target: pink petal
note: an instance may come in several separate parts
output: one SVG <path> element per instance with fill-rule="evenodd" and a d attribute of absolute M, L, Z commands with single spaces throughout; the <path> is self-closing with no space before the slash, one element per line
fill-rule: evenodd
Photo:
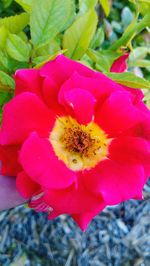
<path fill-rule="evenodd" d="M 80 63 L 75 61 L 68 58 L 63 55 L 60 55 L 56 57 L 56 59 L 49 62 L 42 67 L 40 71 L 40 75 L 43 77 L 47 77 L 52 79 L 56 81 L 59 86 L 65 81 L 76 71 L 80 74 L 85 76 L 89 76 L 93 75 L 93 70 L 92 70 Z"/>
<path fill-rule="evenodd" d="M 102 201 L 102 197 L 100 196 L 97 197 L 93 195 L 87 190 L 85 188 L 83 183 L 82 182 L 82 176 L 79 176 L 78 182 L 78 186 L 73 185 L 65 189 L 63 189 L 49 190 L 45 191 L 44 200 L 47 204 L 51 206 L 55 211 L 61 214 L 62 214 L 83 213 L 92 211 L 99 207 L 101 205 Z"/>
<path fill-rule="evenodd" d="M 0 144 L 18 144 L 25 140 L 32 131 L 36 131 L 42 136 L 49 136 L 49 133 L 52 128 L 54 124 L 55 117 L 54 116 L 40 99 L 34 94 L 26 92 L 27 93 L 22 93 L 14 98 L 10 101 L 4 106 L 4 110 L 0 135 Z"/>
<path fill-rule="evenodd" d="M 133 96 L 134 94 L 134 103 L 135 105 L 140 102 L 141 102 L 144 96 L 144 92 L 143 94 L 142 89 L 141 91 L 139 87 L 139 89 L 132 88 L 122 85 L 122 86 L 125 90 L 130 92 L 130 94 L 131 92 Z"/>
<path fill-rule="evenodd" d="M 143 103 L 145 102 L 139 101 L 136 105 L 137 109 L 138 107 L 140 111 L 141 110 L 143 112 L 143 116 L 146 116 L 144 117 L 149 116 L 149 120 L 150 118 L 150 109 L 148 109 L 148 107 Z"/>
<path fill-rule="evenodd" d="M 57 115 L 64 115 L 65 112 L 64 107 L 59 104 L 58 100 L 58 96 L 59 88 L 54 81 L 50 78 L 46 77 L 43 81 L 42 88 L 42 94 L 44 102 L 46 103 L 48 107 L 54 111 Z"/>
<path fill-rule="evenodd" d="M 29 207 L 34 209 L 37 212 L 46 212 L 48 215 L 48 219 L 51 220 L 55 218 L 61 214 L 59 213 L 58 213 L 50 206 L 44 201 L 44 193 L 45 195 L 44 191 L 39 191 L 39 193 L 38 193 L 33 196 L 32 197 L 28 205 L 29 205 Z"/>
<path fill-rule="evenodd" d="M 36 134 L 38 133 L 32 133 L 29 137 L 24 143 L 21 150 L 20 155 L 20 161 L 26 173 L 30 176 L 32 180 L 45 187 L 46 188 L 63 188 L 67 187 L 76 181 L 76 174 L 67 168 L 63 162 L 58 159 L 54 153 L 54 152 L 50 143 L 47 139 L 42 139 Z"/>
<path fill-rule="evenodd" d="M 19 69 L 21 70 L 17 70 L 14 77 L 15 79 L 16 85 L 15 90 L 15 94 L 17 95 L 24 92 L 30 92 L 34 93 L 38 95 L 40 95 L 40 84 L 41 82 L 39 74 L 39 70 L 33 69 Z"/>
<path fill-rule="evenodd" d="M 44 204 L 43 195 L 44 197 L 44 192 L 42 189 L 33 195 L 32 196 L 29 203 L 29 207 L 32 208 L 36 208 L 34 209 L 38 211 L 39 207 L 43 202 Z"/>
<path fill-rule="evenodd" d="M 126 53 L 120 57 L 116 60 L 114 62 L 111 67 L 110 72 L 114 72 L 119 73 L 124 72 L 126 71 L 128 67 L 126 61 L 128 59 L 129 55 L 129 53 Z"/>
<path fill-rule="evenodd" d="M 124 136 L 140 137 L 150 142 L 150 117 L 148 116 L 143 115 L 143 116 L 140 122 L 138 123 L 134 126 L 125 131 L 123 131 L 125 132 L 121 135 Z"/>
<path fill-rule="evenodd" d="M 49 190 L 45 193 L 44 200 L 47 204 L 48 204 L 57 212 L 61 214 L 66 214 L 79 213 L 92 211 L 94 209 L 98 207 L 101 201 L 100 196 L 99 198 L 95 196 L 94 196 L 87 191 L 85 190 L 83 186 L 79 186 L 78 188 L 75 188 L 75 186 L 71 186 L 71 187 L 64 189 L 58 190 L 60 189 L 53 190 Z"/>
<path fill-rule="evenodd" d="M 71 215 L 72 217 L 79 226 L 83 232 L 84 231 L 87 229 L 87 228 L 89 224 L 95 216 L 99 214 L 105 207 L 105 204 L 102 202 L 98 208 L 92 212 L 87 212 L 79 214 L 73 214 Z"/>
<path fill-rule="evenodd" d="M 52 220 L 58 217 L 60 214 L 58 213 L 54 210 L 53 211 L 49 213 L 48 218 L 48 220 Z"/>
<path fill-rule="evenodd" d="M 95 98 L 101 102 L 107 97 L 108 97 L 110 93 L 117 90 L 121 91 L 125 91 L 124 90 L 121 86 L 114 82 L 103 74 L 99 72 L 94 72 L 93 70 L 93 75 L 92 77 L 88 77 L 80 75 L 78 72 L 74 72 L 62 86 L 61 86 L 59 94 L 59 101 L 61 104 L 64 100 L 65 94 L 74 88 L 78 88 L 83 89 L 91 93 Z"/>
<path fill-rule="evenodd" d="M 120 163 L 124 163 L 141 164 L 145 168 L 146 180 L 150 175 L 150 143 L 149 143 L 145 140 L 141 138 L 129 137 L 125 136 L 127 137 L 121 137 L 114 139 L 111 143 L 109 147 L 109 158 L 116 161 Z"/>
<path fill-rule="evenodd" d="M 94 114 L 94 108 L 96 101 L 96 100 L 93 95 L 89 92 L 85 90 L 79 88 L 73 89 L 65 93 L 64 98 L 65 98 L 64 102 L 61 103 L 65 106 L 71 107 L 70 108 L 73 112 L 73 116 L 76 118 L 79 123 L 84 124 L 90 123 L 92 121 Z"/>
<path fill-rule="evenodd" d="M 0 160 L 2 163 L 1 174 L 2 174 L 6 176 L 15 176 L 20 172 L 22 168 L 18 161 L 18 154 L 20 149 L 20 145 L 12 145 L 4 146 L 0 145 Z"/>
<path fill-rule="evenodd" d="M 55 218 L 56 217 L 56 213 L 55 212 L 55 217 L 54 217 L 53 213 L 54 215 L 54 212 L 52 208 L 46 203 L 44 201 L 44 191 L 40 190 L 42 191 L 40 191 L 34 195 L 32 197 L 29 203 L 29 207 L 34 209 L 37 212 L 45 212 L 49 214 L 49 216 L 53 216 L 53 218 Z M 52 215 L 50 215 L 51 213 L 52 211 Z"/>
<path fill-rule="evenodd" d="M 121 202 L 128 200 L 137 196 L 141 198 L 143 186 L 144 186 L 144 170 L 141 164 L 134 165 L 125 163 L 118 163 L 111 160 L 105 160 L 101 162 L 93 169 L 84 173 L 84 183 L 87 188 L 97 196 L 100 192 L 103 197 L 106 204 L 109 205 L 119 204 Z"/>
<path fill-rule="evenodd" d="M 40 190 L 40 186 L 35 182 L 23 171 L 21 172 L 17 175 L 16 181 L 16 185 L 17 189 L 23 197 L 29 199 L 27 198 L 31 198 L 31 196 L 35 193 Z"/>
<path fill-rule="evenodd" d="M 129 129 L 140 121 L 142 116 L 140 111 L 133 105 L 131 100 L 127 93 L 118 91 L 111 94 L 109 98 L 105 101 L 101 108 L 100 107 L 97 111 L 95 120 L 99 125 L 101 127 L 111 136 L 115 136 L 122 133 L 125 130 Z"/>

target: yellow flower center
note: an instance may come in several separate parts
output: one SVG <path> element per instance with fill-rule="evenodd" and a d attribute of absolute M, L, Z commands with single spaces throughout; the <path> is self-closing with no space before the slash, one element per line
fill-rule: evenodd
<path fill-rule="evenodd" d="M 76 120 L 69 116 L 63 116 L 65 117 L 60 117 L 56 119 L 55 125 L 50 135 L 50 141 L 56 154 L 60 160 L 62 160 L 66 165 L 68 167 L 72 170 L 76 171 L 93 168 L 99 162 L 105 158 L 108 152 L 108 147 L 109 141 L 106 135 L 102 129 L 96 124 L 92 122 L 86 125 L 79 124 Z"/>

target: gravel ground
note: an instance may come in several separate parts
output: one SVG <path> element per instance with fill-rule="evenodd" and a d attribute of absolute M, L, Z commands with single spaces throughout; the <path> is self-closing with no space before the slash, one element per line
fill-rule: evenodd
<path fill-rule="evenodd" d="M 70 217 L 64 215 L 52 221 L 47 221 L 46 215 L 37 213 L 25 207 L 18 207 L 14 209 L 0 213 L 0 266 L 56 266 L 142 266 L 150 266 L 150 181 L 145 187 L 144 193 L 145 201 L 136 201 L 132 200 L 115 207 L 105 209 L 100 215 L 95 218 L 85 233 L 82 233 Z"/>

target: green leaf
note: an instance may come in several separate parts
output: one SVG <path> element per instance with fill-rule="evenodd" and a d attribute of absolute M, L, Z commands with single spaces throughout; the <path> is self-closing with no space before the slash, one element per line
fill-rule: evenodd
<path fill-rule="evenodd" d="M 22 13 L 22 14 L 14 16 L 7 17 L 5 18 L 1 18 L 0 21 L 0 26 L 5 26 L 9 31 L 10 32 L 15 34 L 19 32 L 23 29 L 25 28 L 29 21 L 29 14 L 25 13 Z"/>
<path fill-rule="evenodd" d="M 111 25 L 113 30 L 116 32 L 120 34 L 122 34 L 123 30 L 122 26 L 120 22 L 112 21 Z"/>
<path fill-rule="evenodd" d="M 92 69 L 93 69 L 93 62 L 90 57 L 89 58 L 87 54 L 84 54 L 82 58 L 81 57 L 80 62 Z"/>
<path fill-rule="evenodd" d="M 14 82 L 13 78 L 12 78 L 4 72 L 2 71 L 0 71 L 0 121 L 1 123 L 2 115 L 2 107 L 5 103 L 9 101 L 13 94 L 13 90 L 15 86 L 15 82 Z"/>
<path fill-rule="evenodd" d="M 29 67 L 27 62 L 19 62 L 9 56 L 5 50 L 1 49 L 0 50 L 0 70 L 1 70 L 8 73 L 12 73 L 12 74 L 18 69 L 23 68 L 27 68 Z"/>
<path fill-rule="evenodd" d="M 74 1 L 72 0 L 65 0 L 62 4 L 62 0 L 35 0 L 33 3 L 34 7 L 31 14 L 31 35 L 32 43 L 37 47 L 42 46 L 46 44 L 52 40 L 57 34 L 65 29 L 68 24 L 68 23 L 74 15 Z"/>
<path fill-rule="evenodd" d="M 4 66 L 3 67 L 3 69 L 0 69 L 6 72 L 13 73 L 15 72 L 16 66 L 18 63 L 16 62 L 17 61 L 9 57 L 6 51 L 2 49 L 0 49 L 0 67 Z"/>
<path fill-rule="evenodd" d="M 62 54 L 66 51 L 65 50 L 62 50 L 58 51 L 50 56 L 46 56 L 46 59 L 45 56 L 41 56 L 41 57 L 34 58 L 33 63 L 34 63 L 37 65 L 33 68 L 37 69 L 40 68 L 45 64 L 51 60 L 54 60 L 55 59 L 57 55 Z"/>
<path fill-rule="evenodd" d="M 98 20 L 96 12 L 93 10 L 91 10 L 79 17 L 77 19 L 72 25 L 70 28 L 68 28 L 64 35 L 63 40 L 63 49 L 67 49 L 66 55 L 74 59 L 80 59 L 88 48 L 91 41 L 95 33 Z"/>
<path fill-rule="evenodd" d="M 1 121 L 1 116 L 2 110 L 1 109 L 4 104 L 9 101 L 10 98 L 9 95 L 8 91 L 1 91 L 0 89 L 0 123 Z"/>
<path fill-rule="evenodd" d="M 102 27 L 98 28 L 98 29 L 91 43 L 90 47 L 94 49 L 101 47 L 100 46 L 104 41 L 105 35 L 104 31 Z"/>
<path fill-rule="evenodd" d="M 80 13 L 84 13 L 91 9 L 93 9 L 96 5 L 98 1 L 99 0 L 79 0 L 79 5 Z"/>
<path fill-rule="evenodd" d="M 24 33 L 26 32 L 22 31 L 17 34 L 21 39 L 27 43 L 28 41 L 28 36 Z"/>
<path fill-rule="evenodd" d="M 8 70 L 9 69 L 8 64 L 9 64 L 8 60 L 8 56 L 5 51 L 4 52 L 1 48 L 0 51 L 0 65 L 4 67 L 5 70 Z"/>
<path fill-rule="evenodd" d="M 15 0 L 15 2 L 17 2 L 26 12 L 31 13 L 33 0 Z"/>
<path fill-rule="evenodd" d="M 35 66 L 41 64 L 41 63 L 46 61 L 50 58 L 49 57 L 48 55 L 41 55 L 43 56 L 38 56 L 32 59 L 33 66 L 34 64 Z"/>
<path fill-rule="evenodd" d="M 116 59 L 121 56 L 122 52 L 116 52 L 101 50 L 103 51 L 96 51 L 92 49 L 88 49 L 87 51 L 87 55 L 94 61 L 95 64 L 96 62 L 96 68 L 101 71 L 104 72 L 106 71 L 109 72 L 111 66 Z"/>
<path fill-rule="evenodd" d="M 148 26 L 150 26 L 150 12 L 147 12 L 144 17 L 138 22 L 137 21 L 137 16 L 133 19 L 132 23 L 127 27 L 123 35 L 112 45 L 111 45 L 110 49 L 112 50 L 116 50 L 120 48 L 120 47 L 127 46 L 135 36 Z"/>
<path fill-rule="evenodd" d="M 0 71 L 0 88 L 1 92 L 3 90 L 7 90 L 14 89 L 15 84 L 13 78 L 12 78 L 4 72 L 2 71 Z"/>
<path fill-rule="evenodd" d="M 138 59 L 142 59 L 146 57 L 149 52 L 150 55 L 150 48 L 148 47 L 138 47 L 134 49 L 130 54 L 129 59 L 130 61 L 134 61 Z"/>
<path fill-rule="evenodd" d="M 139 12 L 143 15 L 147 14 L 145 13 L 150 13 L 150 1 L 148 0 L 135 0 L 137 1 L 136 5 L 138 5 Z"/>
<path fill-rule="evenodd" d="M 55 39 L 52 39 L 50 43 L 45 45 L 41 47 L 36 49 L 36 56 L 48 56 L 46 55 L 50 56 L 50 55 L 55 53 L 56 52 L 61 50 L 59 42 Z"/>
<path fill-rule="evenodd" d="M 2 116 L 2 109 L 3 105 L 9 101 L 13 96 L 12 90 L 11 92 L 5 91 L 0 91 L 0 122 L 1 124 Z"/>
<path fill-rule="evenodd" d="M 8 33 L 5 27 L 3 26 L 1 27 L 0 28 L 0 48 L 4 48 L 6 43 L 7 35 Z"/>
<path fill-rule="evenodd" d="M 130 72 L 126 72 L 122 73 L 105 73 L 108 77 L 120 84 L 133 88 L 150 89 L 150 82 L 142 78 L 137 76 Z"/>
<path fill-rule="evenodd" d="M 130 54 L 129 59 L 129 64 L 128 62 L 129 67 L 135 67 L 133 66 L 142 67 L 149 68 L 150 66 L 150 61 L 148 60 L 144 60 L 144 58 L 146 58 L 149 53 L 150 55 L 150 48 L 148 47 L 144 47 L 144 46 L 142 47 L 138 47 L 133 50 Z"/>
<path fill-rule="evenodd" d="M 9 56 L 14 59 L 21 62 L 28 62 L 30 53 L 30 50 L 28 44 L 25 42 L 18 36 L 14 34 L 9 34 L 9 36 L 6 43 L 6 49 Z"/>
<path fill-rule="evenodd" d="M 4 8 L 8 8 L 11 4 L 13 0 L 2 0 L 4 7 Z"/>
<path fill-rule="evenodd" d="M 99 0 L 100 3 L 107 17 L 109 15 L 110 11 L 109 1 L 107 0 Z"/>
<path fill-rule="evenodd" d="M 125 6 L 122 11 L 121 15 L 122 21 L 122 23 L 125 29 L 130 23 L 131 23 L 133 19 L 134 19 L 133 14 L 130 9 L 129 7 Z"/>
<path fill-rule="evenodd" d="M 150 61 L 148 60 L 138 60 L 131 62 L 129 65 L 130 67 L 133 66 L 131 67 L 136 66 L 142 68 L 150 68 Z"/>

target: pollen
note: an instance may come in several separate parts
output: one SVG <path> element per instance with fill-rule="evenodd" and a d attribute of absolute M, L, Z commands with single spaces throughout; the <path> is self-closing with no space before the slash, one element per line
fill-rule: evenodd
<path fill-rule="evenodd" d="M 66 117 L 61 117 L 57 118 L 53 129 L 50 135 L 49 139 L 58 158 L 64 162 L 71 170 L 75 171 L 79 171 L 95 167 L 98 163 L 106 157 L 108 153 L 108 148 L 109 140 L 104 132 L 96 123 L 92 122 L 86 125 L 79 124 L 76 120 L 69 116 L 68 117 L 64 116 Z"/>

